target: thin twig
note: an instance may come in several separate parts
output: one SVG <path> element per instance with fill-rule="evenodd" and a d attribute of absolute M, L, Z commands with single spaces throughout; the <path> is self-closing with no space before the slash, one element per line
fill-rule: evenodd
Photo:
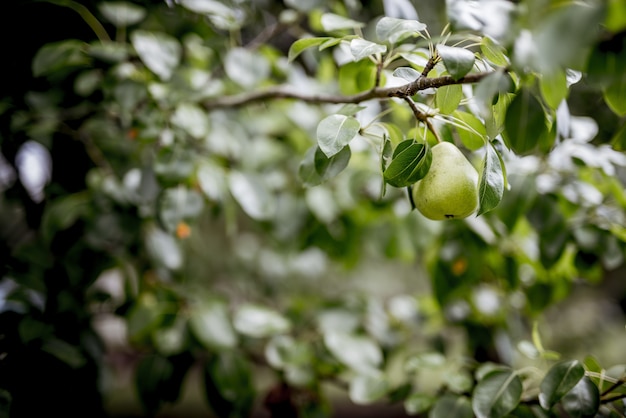
<path fill-rule="evenodd" d="M 442 141 L 437 131 L 432 123 L 429 118 L 429 115 L 422 111 L 418 109 L 414 101 L 409 97 L 405 97 L 404 99 L 409 105 L 416 119 L 424 123 L 429 131 L 434 135 L 438 143 L 442 142 Z"/>
<path fill-rule="evenodd" d="M 610 393 L 617 388 L 622 385 L 626 384 L 626 378 L 622 378 L 612 384 L 611 386 L 602 392 L 601 396 L 604 396 Z"/>

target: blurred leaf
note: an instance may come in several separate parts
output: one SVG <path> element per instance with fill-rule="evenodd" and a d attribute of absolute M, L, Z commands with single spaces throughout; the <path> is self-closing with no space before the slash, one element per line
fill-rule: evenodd
<path fill-rule="evenodd" d="M 142 62 L 163 81 L 169 80 L 172 76 L 174 71 L 178 66 L 180 62 L 182 51 L 181 45 L 177 39 L 165 33 L 157 32 L 151 32 L 143 30 L 134 30 L 130 36 L 131 42 Z"/>
<path fill-rule="evenodd" d="M 356 61 L 358 61 L 369 56 L 386 52 L 387 48 L 386 46 L 362 39 L 357 38 L 350 41 L 350 50 Z"/>
<path fill-rule="evenodd" d="M 542 381 L 540 387 L 539 402 L 544 409 L 551 409 L 556 403 L 560 401 L 562 397 L 575 387 L 584 375 L 585 371 L 581 363 L 575 359 L 570 361 L 563 361 L 558 363 L 551 367 Z"/>
<path fill-rule="evenodd" d="M 235 329 L 240 333 L 250 337 L 261 338 L 267 337 L 287 332 L 291 329 L 291 324 L 289 320 L 274 310 L 250 304 L 243 304 L 235 313 L 233 323 Z"/>
<path fill-rule="evenodd" d="M 501 158 L 491 142 L 486 148 L 486 153 L 483 162 L 479 185 L 479 209 L 476 216 L 481 215 L 495 208 L 500 202 L 503 196 L 505 183 Z"/>
<path fill-rule="evenodd" d="M 360 28 L 365 25 L 361 22 L 356 21 L 331 13 L 326 13 L 321 16 L 321 23 L 325 31 L 331 32 L 333 31 L 351 29 Z"/>
<path fill-rule="evenodd" d="M 506 53 L 506 49 L 495 40 L 488 36 L 484 36 L 481 41 L 480 48 L 482 53 L 489 61 L 497 66 L 505 67 L 509 65 L 509 61 Z"/>
<path fill-rule="evenodd" d="M 149 255 L 154 263 L 170 270 L 177 270 L 183 266 L 183 253 L 178 243 L 174 237 L 156 226 L 150 226 L 146 231 L 144 239 L 144 244 Z"/>
<path fill-rule="evenodd" d="M 243 87 L 248 88 L 253 88 L 258 87 L 260 83 L 269 77 L 271 70 L 270 64 L 266 57 L 258 52 L 241 47 L 229 49 L 224 61 L 224 68 L 229 78 Z"/>
<path fill-rule="evenodd" d="M 464 146 L 470 150 L 474 151 L 484 146 L 486 142 L 486 129 L 483 123 L 475 116 L 468 112 L 457 110 L 452 113 L 452 116 L 458 119 L 454 124 L 459 137 Z"/>
<path fill-rule="evenodd" d="M 507 416 L 520 402 L 522 391 L 522 383 L 518 375 L 512 370 L 506 371 L 496 371 L 489 374 L 477 384 L 473 392 L 472 401 L 473 410 L 478 418 L 499 418 Z"/>
<path fill-rule="evenodd" d="M 536 148 L 540 140 L 548 134 L 548 130 L 545 113 L 540 103 L 529 90 L 525 88 L 519 91 L 507 109 L 505 120 L 505 131 L 504 136 L 509 147 L 515 152 L 519 154 L 526 154 Z"/>
<path fill-rule="evenodd" d="M 178 316 L 171 325 L 157 328 L 152 334 L 155 347 L 160 354 L 167 356 L 181 353 L 187 348 L 186 344 L 188 343 L 187 335 L 187 322 L 185 317 Z"/>
<path fill-rule="evenodd" d="M 10 413 L 12 401 L 11 393 L 3 389 L 0 389 L 0 418 L 10 418 Z"/>
<path fill-rule="evenodd" d="M 135 382 L 138 394 L 143 406 L 149 415 L 155 414 L 161 406 L 162 402 L 162 395 L 161 390 L 164 384 L 173 374 L 173 366 L 165 357 L 158 355 L 150 355 L 142 359 L 137 366 L 135 377 Z"/>
<path fill-rule="evenodd" d="M 460 102 L 463 97 L 462 86 L 460 85 L 450 85 L 438 88 L 435 94 L 435 103 L 440 112 L 444 114 L 449 114 L 456 110 Z"/>
<path fill-rule="evenodd" d="M 437 45 L 437 52 L 441 57 L 448 72 L 454 80 L 459 80 L 470 72 L 473 67 L 475 59 L 474 53 L 466 49 L 458 47 L 453 47 L 442 45 Z"/>
<path fill-rule="evenodd" d="M 610 84 L 604 89 L 603 94 L 604 99 L 607 104 L 612 111 L 617 115 L 621 117 L 626 115 L 626 100 L 623 98 L 626 97 L 626 74 L 621 77 Z"/>
<path fill-rule="evenodd" d="M 314 146 L 309 149 L 305 155 L 299 166 L 298 173 L 300 179 L 305 187 L 311 187 L 316 186 L 321 184 L 323 180 L 320 176 L 317 171 L 316 164 L 316 156 L 320 147 Z"/>
<path fill-rule="evenodd" d="M 234 171 L 229 174 L 229 185 L 231 193 L 247 215 L 256 220 L 268 220 L 274 215 L 276 208 L 276 203 L 273 197 L 259 178 L 250 174 Z"/>
<path fill-rule="evenodd" d="M 250 365 L 242 354 L 237 351 L 232 350 L 221 352 L 207 360 L 203 372 L 206 399 L 214 412 L 221 417 L 248 417 L 252 409 L 256 392 L 254 387 Z"/>
<path fill-rule="evenodd" d="M 41 350 L 50 354 L 69 366 L 74 369 L 78 369 L 84 366 L 87 362 L 87 360 L 79 348 L 76 346 L 58 338 L 52 338 L 44 339 Z"/>
<path fill-rule="evenodd" d="M 204 202 L 201 196 L 197 191 L 189 189 L 183 186 L 166 189 L 161 196 L 159 203 L 159 219 L 168 231 L 172 232 L 176 230 L 177 225 L 183 220 L 196 218 L 202 211 L 204 207 Z"/>
<path fill-rule="evenodd" d="M 146 15 L 146 10 L 138 5 L 121 1 L 116 2 L 104 2 L 99 4 L 98 7 L 103 16 L 116 27 L 124 27 L 136 24 L 144 19 Z"/>
<path fill-rule="evenodd" d="M 600 394 L 598 388 L 587 376 L 583 376 L 583 378 L 561 399 L 561 403 L 564 409 L 570 417 L 574 418 L 595 417 L 600 405 Z"/>
<path fill-rule="evenodd" d="M 333 178 L 346 168 L 351 158 L 351 152 L 350 148 L 347 144 L 341 151 L 329 158 L 323 153 L 318 146 L 315 155 L 315 169 L 317 173 L 323 181 Z"/>
<path fill-rule="evenodd" d="M 35 77 L 47 75 L 63 70 L 71 69 L 82 66 L 87 65 L 90 60 L 84 52 L 84 44 L 77 40 L 71 39 L 53 43 L 49 43 L 40 48 L 35 55 L 32 62 L 32 70 Z"/>
<path fill-rule="evenodd" d="M 339 85 L 341 93 L 347 95 L 354 94 L 368 90 L 374 87 L 376 78 L 376 64 L 369 60 L 360 60 L 362 61 L 349 62 L 343 65 L 339 69 Z"/>
<path fill-rule="evenodd" d="M 404 402 L 404 408 L 408 415 L 414 415 L 423 414 L 433 406 L 437 398 L 431 395 L 424 394 L 420 393 L 414 393 L 407 398 Z"/>
<path fill-rule="evenodd" d="M 608 0 L 608 8 L 606 14 L 606 19 L 605 24 L 608 30 L 614 33 L 618 33 L 626 29 L 626 3 L 622 0 Z"/>
<path fill-rule="evenodd" d="M 312 37 L 296 40 L 290 47 L 288 53 L 288 61 L 292 61 L 296 58 L 305 50 L 312 47 L 319 46 L 325 42 L 334 38 L 330 37 Z"/>
<path fill-rule="evenodd" d="M 567 78 L 564 70 L 560 70 L 542 75 L 539 85 L 543 97 L 545 101 L 551 108 L 556 110 L 563 100 L 567 97 L 568 93 Z"/>
<path fill-rule="evenodd" d="M 500 101 L 501 94 L 506 94 L 514 86 L 510 75 L 502 71 L 495 71 L 488 75 L 478 82 L 474 89 L 474 99 L 479 107 L 479 114 L 485 119 L 493 115 L 494 100 Z"/>
<path fill-rule="evenodd" d="M 79 219 L 87 214 L 89 210 L 89 204 L 90 198 L 88 194 L 84 193 L 78 194 L 70 194 L 48 201 L 42 219 L 42 224 L 41 228 L 44 239 L 50 241 L 54 238 L 55 234 L 72 226 Z"/>
<path fill-rule="evenodd" d="M 377 343 L 372 339 L 366 336 L 331 331 L 324 334 L 324 342 L 329 351 L 342 363 L 354 370 L 365 374 L 375 372 L 379 365 L 382 363 L 383 357 L 381 349 Z"/>
<path fill-rule="evenodd" d="M 423 144 L 418 143 L 412 140 L 407 140 L 400 143 L 396 148 L 391 162 L 383 174 L 385 182 L 395 187 L 405 187 L 413 184 L 425 176 L 429 169 L 432 159 L 432 155 L 429 148 Z"/>
<path fill-rule="evenodd" d="M 317 138 L 319 147 L 328 158 L 332 157 L 343 149 L 357 134 L 360 128 L 360 124 L 357 119 L 343 115 L 334 114 L 325 118 L 318 124 L 317 131 Z"/>
<path fill-rule="evenodd" d="M 189 322 L 190 329 L 195 337 L 208 349 L 231 349 L 235 347 L 237 343 L 237 336 L 230 321 L 227 308 L 224 303 L 216 301 L 207 301 L 195 305 L 191 308 Z"/>
<path fill-rule="evenodd" d="M 379 400 L 385 396 L 389 389 L 389 384 L 382 374 L 359 374 L 350 381 L 349 392 L 350 400 L 356 404 L 361 405 L 365 405 L 373 403 Z"/>
<path fill-rule="evenodd" d="M 459 418 L 473 418 L 473 413 L 471 404 L 467 397 L 450 395 L 443 395 L 435 403 L 428 416 L 430 418 L 448 418 L 452 417 Z"/>
<path fill-rule="evenodd" d="M 198 105 L 190 103 L 182 103 L 177 106 L 171 117 L 171 121 L 173 125 L 183 130 L 196 139 L 202 139 L 209 133 L 209 121 L 207 117 L 206 111 L 199 107 Z"/>
<path fill-rule="evenodd" d="M 401 78 L 409 82 L 414 82 L 417 78 L 421 77 L 421 73 L 414 69 L 410 67 L 399 67 L 394 70 L 393 75 L 395 77 Z M 446 87 L 441 87 L 444 88 Z"/>
<path fill-rule="evenodd" d="M 422 30 L 426 29 L 426 25 L 416 20 L 401 19 L 390 17 L 383 17 L 376 23 L 376 34 L 379 40 L 383 41 L 387 41 L 393 44 L 410 36 L 419 36 Z"/>

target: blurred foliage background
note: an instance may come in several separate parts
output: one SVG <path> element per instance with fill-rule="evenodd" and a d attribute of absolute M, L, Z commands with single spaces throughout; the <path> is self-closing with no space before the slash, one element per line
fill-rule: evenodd
<path fill-rule="evenodd" d="M 31 417 L 57 412 L 66 416 L 300 416 L 424 414 L 448 416 L 455 401 L 465 415 L 483 366 L 499 364 L 518 370 L 529 367 L 523 400 L 536 399 L 539 380 L 558 359 L 579 359 L 588 375 L 624 379 L 626 276 L 626 123 L 626 3 L 616 0 L 604 2 L 517 1 L 272 1 L 148 0 L 127 2 L 50 0 L 8 2 L 0 13 L 5 72 L 0 91 L 0 416 Z M 423 22 L 435 45 L 450 33 L 484 59 L 486 45 L 496 45 L 486 65 L 509 70 L 516 87 L 510 93 L 497 91 L 492 110 L 526 94 L 541 102 L 540 125 L 528 122 L 523 144 L 503 119 L 492 136 L 474 100 L 479 87 L 465 85 L 452 105 L 430 88 L 412 97 L 423 108 L 450 108 L 434 121 L 442 138 L 461 144 L 477 167 L 492 139 L 503 159 L 508 186 L 499 205 L 487 214 L 462 221 L 433 222 L 413 211 L 405 190 L 388 186 L 382 196 L 381 137 L 390 136 L 394 146 L 403 139 L 430 135 L 402 100 L 368 101 L 360 108 L 303 100 L 263 100 L 238 105 L 222 100 L 281 86 L 306 94 L 355 94 L 375 87 L 376 60 L 350 58 L 345 35 L 375 39 L 376 23 L 382 16 Z M 342 112 L 358 120 L 362 128 L 335 166 L 318 166 L 316 131 L 321 119 Z M 392 71 L 403 65 L 421 72 L 428 59 L 428 38 L 398 40 L 407 48 L 381 73 L 384 85 L 402 85 Z M 325 48 L 309 48 L 291 61 L 287 57 L 295 40 L 321 35 L 338 42 Z M 616 386 L 617 398 L 593 412 L 603 416 L 624 416 L 623 387 Z M 531 401 L 514 406 L 516 416 L 560 416 L 561 409 L 537 410 Z M 444 76 L 451 70 L 439 62 L 433 76 Z M 345 18 L 360 24 L 345 31 Z M 474 128 L 458 128 L 460 118 Z M 334 28 L 323 16 L 337 17 Z M 507 120 L 523 118 L 509 110 Z"/>

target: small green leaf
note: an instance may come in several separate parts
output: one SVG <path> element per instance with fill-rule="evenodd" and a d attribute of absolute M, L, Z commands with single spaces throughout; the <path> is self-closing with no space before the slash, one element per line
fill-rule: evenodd
<path fill-rule="evenodd" d="M 497 66 L 505 67 L 509 65 L 509 61 L 507 57 L 505 48 L 490 37 L 486 36 L 482 38 L 480 46 L 482 54 L 484 55 L 486 59 Z"/>
<path fill-rule="evenodd" d="M 374 373 L 376 374 L 361 374 L 356 376 L 350 381 L 349 392 L 350 400 L 356 404 L 363 405 L 370 404 L 379 400 L 385 396 L 389 390 L 389 383 L 382 374 Z"/>
<path fill-rule="evenodd" d="M 126 27 L 138 23 L 144 19 L 146 15 L 146 10 L 139 6 L 131 3 L 121 1 L 100 3 L 98 7 L 103 16 L 116 27 Z"/>
<path fill-rule="evenodd" d="M 216 301 L 209 301 L 193 307 L 190 310 L 189 327 L 195 337 L 208 349 L 221 349 L 234 348 L 237 342 L 237 338 L 229 318 L 227 308 L 224 303 Z"/>
<path fill-rule="evenodd" d="M 494 146 L 490 143 L 486 148 L 486 154 L 484 158 L 482 170 L 479 185 L 479 209 L 476 216 L 481 215 L 495 208 L 500 202 L 503 195 L 505 182 L 501 160 Z"/>
<path fill-rule="evenodd" d="M 234 350 L 228 350 L 211 357 L 205 364 L 203 375 L 205 396 L 211 408 L 218 417 L 245 417 L 250 416 L 254 401 L 255 391 L 252 373 L 250 365 L 243 355 Z"/>
<path fill-rule="evenodd" d="M 435 103 L 440 112 L 444 114 L 450 114 L 456 110 L 460 102 L 463 97 L 462 86 L 460 85 L 450 85 L 438 88 L 435 95 Z"/>
<path fill-rule="evenodd" d="M 336 114 L 338 114 L 348 116 L 353 116 L 360 111 L 366 108 L 366 106 L 365 106 L 354 104 L 349 103 L 344 105 L 338 110 L 337 109 Z"/>
<path fill-rule="evenodd" d="M 271 73 L 271 65 L 268 59 L 260 52 L 241 47 L 237 47 L 229 50 L 224 59 L 224 68 L 228 77 L 235 82 L 245 88 L 253 88 L 268 78 Z"/>
<path fill-rule="evenodd" d="M 84 52 L 84 44 L 77 40 L 67 40 L 59 42 L 46 44 L 42 48 L 38 50 L 33 59 L 32 64 L 32 70 L 35 77 L 52 74 L 57 71 L 64 70 L 88 64 L 90 60 Z"/>
<path fill-rule="evenodd" d="M 291 324 L 288 319 L 284 317 L 276 311 L 263 307 L 250 304 L 245 304 L 240 307 L 235 314 L 233 322 L 234 328 L 240 333 L 250 337 L 261 338 L 267 337 L 287 332 L 291 328 Z"/>
<path fill-rule="evenodd" d="M 473 413 L 471 404 L 468 398 L 464 396 L 442 395 L 437 401 L 431 410 L 428 416 L 430 418 L 449 418 L 453 417 L 458 418 L 473 418 Z"/>
<path fill-rule="evenodd" d="M 407 37 L 412 36 L 421 35 L 418 33 L 426 29 L 426 25 L 416 20 L 411 20 L 388 17 L 383 17 L 378 22 L 376 26 L 376 33 L 379 40 L 383 41 L 387 41 L 393 44 Z"/>
<path fill-rule="evenodd" d="M 395 187 L 405 187 L 413 184 L 425 176 L 429 169 L 432 159 L 432 155 L 428 146 L 416 142 L 412 140 L 407 140 L 400 143 L 396 148 L 391 162 L 383 174 L 385 182 Z"/>
<path fill-rule="evenodd" d="M 319 46 L 329 40 L 334 39 L 330 37 L 312 37 L 300 39 L 294 42 L 290 47 L 288 53 L 288 61 L 291 62 L 305 50 L 312 47 Z"/>
<path fill-rule="evenodd" d="M 516 408 L 520 401 L 522 392 L 522 383 L 518 375 L 510 370 L 505 371 L 496 371 L 489 374 L 477 384 L 474 390 L 472 400 L 473 411 L 478 418 L 498 418 L 505 417 L 509 413 Z"/>
<path fill-rule="evenodd" d="M 376 65 L 370 60 L 363 60 L 359 61 L 350 62 L 341 66 L 339 70 L 338 80 L 341 93 L 349 95 L 369 90 L 373 87 L 376 79 Z"/>
<path fill-rule="evenodd" d="M 315 170 L 322 180 L 325 181 L 336 176 L 347 167 L 351 157 L 351 152 L 350 148 L 347 144 L 340 152 L 329 158 L 323 153 L 319 147 L 317 149 L 315 153 Z"/>
<path fill-rule="evenodd" d="M 312 146 L 307 152 L 304 157 L 299 166 L 298 174 L 302 182 L 305 187 L 313 187 L 322 184 L 322 179 L 317 172 L 315 164 L 315 157 L 319 148 L 318 146 Z"/>
<path fill-rule="evenodd" d="M 539 141 L 544 137 L 548 135 L 548 128 L 546 122 L 546 115 L 540 103 L 528 89 L 522 89 L 511 102 L 507 110 L 505 118 L 505 138 L 509 147 L 518 154 L 526 154 L 535 149 Z"/>
<path fill-rule="evenodd" d="M 394 70 L 393 75 L 395 77 L 401 78 L 410 82 L 414 81 L 421 76 L 421 73 L 414 69 L 410 67 L 399 67 Z"/>
<path fill-rule="evenodd" d="M 204 207 L 204 201 L 199 192 L 185 187 L 181 185 L 175 188 L 168 188 L 163 192 L 159 201 L 158 214 L 162 224 L 169 232 L 173 232 L 181 221 L 197 217 L 202 211 Z"/>
<path fill-rule="evenodd" d="M 387 48 L 386 46 L 365 40 L 360 38 L 355 38 L 350 43 L 350 50 L 356 61 L 358 61 L 369 56 L 386 52 Z"/>
<path fill-rule="evenodd" d="M 621 117 L 626 115 L 626 100 L 624 99 L 626 96 L 626 75 L 622 75 L 622 77 L 617 79 L 605 88 L 603 92 L 603 96 L 605 101 L 611 110 L 617 115 Z"/>
<path fill-rule="evenodd" d="M 457 118 L 454 124 L 459 137 L 464 146 L 470 150 L 474 151 L 484 146 L 487 140 L 486 133 L 486 129 L 483 123 L 475 116 L 469 112 L 457 110 L 453 112 L 453 116 Z"/>
<path fill-rule="evenodd" d="M 174 237 L 156 226 L 149 226 L 146 232 L 144 245 L 148 254 L 155 263 L 160 266 L 172 270 L 178 270 L 183 264 L 183 253 L 178 243 Z"/>
<path fill-rule="evenodd" d="M 340 152 L 357 134 L 360 128 L 360 124 L 356 118 L 347 116 L 335 114 L 325 118 L 318 124 L 317 131 L 317 138 L 319 147 L 324 153 L 329 158 Z"/>
<path fill-rule="evenodd" d="M 566 74 L 564 70 L 558 70 L 543 74 L 539 84 L 542 95 L 545 101 L 551 108 L 556 110 L 561 103 L 567 96 L 568 92 L 567 79 Z"/>
<path fill-rule="evenodd" d="M 276 208 L 276 201 L 263 182 L 255 175 L 233 171 L 229 177 L 229 186 L 232 195 L 247 215 L 256 220 L 268 220 L 274 215 Z"/>
<path fill-rule="evenodd" d="M 321 23 L 324 30 L 329 32 L 333 31 L 351 29 L 360 28 L 364 26 L 364 23 L 349 19 L 339 15 L 331 13 L 326 13 L 321 16 Z"/>
<path fill-rule="evenodd" d="M 140 59 L 146 66 L 150 70 L 158 76 L 161 80 L 166 81 L 172 77 L 174 71 L 178 66 L 180 62 L 182 53 L 182 47 L 177 39 L 165 33 L 157 32 L 151 32 L 143 30 L 136 30 L 130 36 L 131 42 Z"/>
<path fill-rule="evenodd" d="M 549 410 L 566 395 L 569 391 L 573 389 L 582 378 L 585 372 L 584 368 L 578 360 L 572 360 L 570 361 L 563 361 L 556 364 L 549 370 L 540 385 L 539 401 L 542 408 Z"/>
<path fill-rule="evenodd" d="M 438 45 L 437 48 L 438 53 L 441 57 L 448 72 L 455 81 L 460 79 L 470 72 L 473 67 L 475 59 L 474 53 L 466 49 L 458 47 L 453 47 L 442 45 Z"/>
<path fill-rule="evenodd" d="M 376 373 L 378 367 L 383 362 L 383 354 L 379 345 L 370 337 L 335 331 L 331 331 L 324 334 L 324 341 L 325 345 L 332 355 L 342 363 L 354 370 L 365 374 L 370 373 Z"/>
<path fill-rule="evenodd" d="M 416 393 L 409 396 L 404 402 L 404 407 L 406 412 L 410 415 L 416 415 L 421 414 L 425 412 L 430 409 L 435 402 L 436 398 L 430 395 L 420 393 Z"/>
<path fill-rule="evenodd" d="M 576 418 L 595 417 L 600 405 L 600 394 L 597 386 L 585 375 L 561 400 L 562 407 L 568 414 L 569 417 Z"/>
<path fill-rule="evenodd" d="M 209 131 L 209 120 L 206 111 L 201 108 L 197 105 L 192 103 L 180 103 L 177 107 L 171 117 L 171 123 L 184 131 L 194 138 L 201 139 L 207 135 Z"/>

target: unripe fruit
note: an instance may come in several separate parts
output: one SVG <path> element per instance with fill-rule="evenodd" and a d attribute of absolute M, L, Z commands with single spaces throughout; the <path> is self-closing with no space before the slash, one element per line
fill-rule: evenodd
<path fill-rule="evenodd" d="M 430 168 L 425 177 L 416 183 L 413 187 L 413 200 L 416 207 L 425 217 L 435 220 L 454 219 L 466 218 L 476 211 L 478 207 L 478 184 L 479 176 L 477 171 L 457 147 L 449 142 L 442 142 L 431 148 L 432 160 Z"/>

